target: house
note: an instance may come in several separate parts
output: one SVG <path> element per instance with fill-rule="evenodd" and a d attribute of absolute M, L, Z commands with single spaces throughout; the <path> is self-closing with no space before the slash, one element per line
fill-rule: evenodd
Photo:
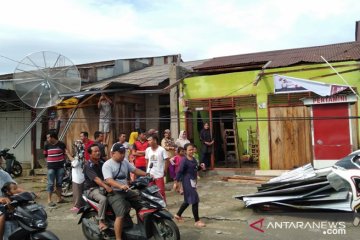
<path fill-rule="evenodd" d="M 209 122 L 215 143 L 212 159 L 212 168 L 249 168 L 272 169 L 291 169 L 312 162 L 317 169 L 329 166 L 352 151 L 359 148 L 359 128 L 358 117 L 359 107 L 357 90 L 360 86 L 360 23 L 356 22 L 356 41 L 319 46 L 236 55 L 214 58 L 198 66 L 194 67 L 192 76 L 184 79 L 180 87 L 183 101 L 179 103 L 181 127 L 186 129 L 191 139 L 199 146 L 199 132 L 204 122 Z M 340 86 L 339 92 L 333 95 L 323 97 L 308 89 L 300 86 L 283 86 L 283 89 L 290 89 L 279 94 L 274 83 L 280 76 L 297 78 L 309 80 L 314 84 L 323 83 L 335 86 Z M 330 65 L 340 74 L 334 72 Z"/>
<path fill-rule="evenodd" d="M 188 72 L 195 66 L 201 64 L 203 60 L 198 61 L 173 63 L 147 67 L 139 70 L 106 79 L 83 86 L 82 91 L 90 91 L 95 94 L 80 102 L 80 106 L 74 116 L 74 120 L 65 136 L 66 142 L 71 142 L 78 138 L 81 131 L 86 131 L 92 134 L 98 129 L 98 113 L 97 104 L 100 92 L 107 93 L 114 103 L 113 108 L 112 124 L 108 146 L 117 140 L 119 133 L 124 133 L 128 136 L 133 131 L 138 128 L 148 129 L 152 128 L 157 129 L 161 133 L 166 129 L 172 129 L 172 133 L 178 133 L 178 93 L 176 83 L 173 88 L 168 88 L 180 78 Z M 69 119 L 71 114 L 76 108 L 64 109 L 60 105 L 56 114 L 59 119 Z M 66 126 L 61 126 L 60 133 L 62 130 Z"/>
<path fill-rule="evenodd" d="M 4 126 L 0 130 L 2 148 L 11 148 L 17 140 L 19 144 L 12 151 L 23 164 L 29 164 L 33 168 L 37 167 L 46 135 L 49 129 L 55 128 L 59 129 L 59 135 L 70 149 L 74 140 L 78 139 L 81 131 L 88 131 L 91 139 L 98 126 L 98 115 L 97 103 L 100 93 L 104 92 L 113 98 L 114 103 L 111 135 L 109 145 L 115 140 L 120 132 L 129 133 L 139 127 L 147 129 L 154 128 L 161 130 L 171 127 L 176 132 L 178 127 L 178 121 L 170 117 L 170 112 L 177 114 L 177 87 L 166 88 L 195 66 L 200 64 L 204 61 L 182 62 L 179 54 L 173 55 L 155 57 L 113 60 L 76 65 L 80 73 L 82 85 L 81 93 L 74 93 L 64 94 L 65 100 L 56 106 L 47 109 L 42 117 L 33 127 L 29 127 L 33 120 L 40 115 L 41 109 L 33 109 L 25 104 L 17 97 L 12 85 L 13 77 L 11 73 L 0 76 L 0 110 L 2 114 L 0 122 Z M 27 128 L 30 129 L 30 133 L 24 135 L 23 139 L 19 140 Z"/>

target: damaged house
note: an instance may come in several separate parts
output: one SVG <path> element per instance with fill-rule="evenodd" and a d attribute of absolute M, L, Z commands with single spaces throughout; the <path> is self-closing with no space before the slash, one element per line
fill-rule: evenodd
<path fill-rule="evenodd" d="M 0 107 L 2 114 L 1 122 L 4 127 L 0 131 L 2 148 L 9 147 L 21 163 L 31 165 L 31 169 L 37 166 L 37 161 L 41 156 L 42 149 L 47 131 L 54 128 L 58 129 L 60 138 L 70 147 L 73 142 L 78 139 L 81 131 L 89 131 L 89 136 L 92 140 L 94 132 L 98 130 L 99 121 L 97 103 L 101 93 L 107 94 L 113 102 L 111 129 L 108 145 L 116 141 L 119 133 L 124 132 L 128 135 L 137 128 L 154 128 L 160 131 L 170 127 L 174 132 L 178 132 L 177 107 L 177 101 L 178 97 L 177 84 L 172 84 L 193 67 L 202 63 L 204 61 L 182 62 L 180 55 L 165 56 L 130 59 L 123 59 L 76 65 L 81 77 L 81 93 L 64 94 L 64 100 L 56 106 L 47 109 L 41 120 L 36 123 L 20 142 L 16 149 L 11 149 L 12 144 L 19 139 L 29 125 L 40 113 L 42 109 L 33 109 L 21 102 L 12 88 L 12 74 L 0 75 L 2 87 L 0 94 Z"/>
<path fill-rule="evenodd" d="M 209 121 L 215 143 L 212 158 L 212 168 L 271 169 L 292 169 L 310 163 L 316 168 L 324 168 L 332 165 L 338 160 L 359 148 L 359 125 L 358 116 L 359 108 L 357 92 L 360 86 L 360 23 L 356 22 L 356 41 L 320 46 L 253 53 L 214 58 L 193 68 L 193 75 L 184 79 L 180 88 L 182 100 L 179 104 L 181 119 L 184 119 L 182 127 L 186 129 L 190 138 L 200 147 L 199 134 L 204 122 Z M 316 91 L 316 87 L 322 85 L 335 90 L 323 95 Z M 340 78 L 331 66 L 339 73 Z"/>

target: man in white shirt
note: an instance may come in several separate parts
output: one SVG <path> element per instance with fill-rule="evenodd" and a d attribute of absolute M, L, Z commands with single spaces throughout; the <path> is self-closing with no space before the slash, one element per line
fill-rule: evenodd
<path fill-rule="evenodd" d="M 99 120 L 99 131 L 103 132 L 104 134 L 104 142 L 107 143 L 110 130 L 111 118 L 111 112 L 112 102 L 110 98 L 106 95 L 103 92 L 100 97 L 98 103 L 98 107 L 100 111 Z"/>
<path fill-rule="evenodd" d="M 162 196 L 165 202 L 166 202 L 165 191 L 165 187 L 164 176 L 166 176 L 167 171 L 169 164 L 169 158 L 167 155 L 166 150 L 162 147 L 158 145 L 159 141 L 157 135 L 152 135 L 148 137 L 148 139 L 149 147 L 146 149 L 145 154 L 145 159 L 147 160 L 148 164 L 147 168 L 148 170 L 150 166 L 152 163 L 152 167 L 150 170 L 150 175 L 154 178 L 155 184 L 159 187 L 160 191 L 160 193 Z"/>

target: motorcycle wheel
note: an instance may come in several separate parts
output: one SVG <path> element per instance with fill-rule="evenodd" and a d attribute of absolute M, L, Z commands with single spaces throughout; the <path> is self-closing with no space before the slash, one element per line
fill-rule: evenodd
<path fill-rule="evenodd" d="M 153 234 L 155 240 L 180 240 L 180 233 L 178 227 L 172 220 L 166 219 L 154 219 L 154 223 Z"/>
<path fill-rule="evenodd" d="M 69 197 L 73 195 L 72 184 L 72 182 L 68 181 L 66 181 L 62 183 L 62 190 L 61 195 L 65 197 Z"/>
<path fill-rule="evenodd" d="M 14 162 L 12 167 L 12 171 L 11 169 L 13 175 L 16 177 L 18 177 L 22 175 L 22 170 L 23 172 L 22 165 L 21 167 L 20 163 L 16 162 Z"/>
<path fill-rule="evenodd" d="M 102 240 L 103 238 L 96 234 L 96 235 L 88 228 L 84 222 L 82 222 L 82 231 L 84 235 L 87 240 Z M 98 226 L 98 222 L 96 218 L 97 217 L 97 213 L 93 211 L 92 211 L 85 214 L 84 219 L 86 219 L 92 222 L 96 225 L 94 226 Z"/>

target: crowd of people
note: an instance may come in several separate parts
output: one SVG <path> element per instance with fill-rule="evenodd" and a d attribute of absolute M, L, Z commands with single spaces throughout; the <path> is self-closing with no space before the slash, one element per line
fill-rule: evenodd
<path fill-rule="evenodd" d="M 114 226 L 116 239 L 121 239 L 121 234 L 124 216 L 130 207 L 137 209 L 141 207 L 139 196 L 136 192 L 129 190 L 129 183 L 139 176 L 149 175 L 154 179 L 150 184 L 156 184 L 160 193 L 166 203 L 165 186 L 165 181 L 167 174 L 174 182 L 173 189 L 184 196 L 184 201 L 179 210 L 175 215 L 175 219 L 179 222 L 183 221 L 181 216 L 188 206 L 191 205 L 196 227 L 204 227 L 205 223 L 200 220 L 198 211 L 199 197 L 196 190 L 198 177 L 197 170 L 206 170 L 207 162 L 200 164 L 195 145 L 188 140 L 185 131 L 180 132 L 178 139 L 174 140 L 169 129 L 164 130 L 162 139 L 160 142 L 158 133 L 155 129 L 145 130 L 140 129 L 131 133 L 128 142 L 126 133 L 121 132 L 118 137 L 118 141 L 112 145 L 108 155 L 104 141 L 104 133 L 100 131 L 94 132 L 94 141 L 89 138 L 89 133 L 84 131 L 80 133 L 80 138 L 84 148 L 84 155 L 83 160 L 71 155 L 63 142 L 58 140 L 56 133 L 49 132 L 44 150 L 44 154 L 47 160 L 48 174 L 48 207 L 53 207 L 66 201 L 61 197 L 61 187 L 64 170 L 63 166 L 66 158 L 70 160 L 73 168 L 72 172 L 73 188 L 73 207 L 69 210 L 77 212 L 83 204 L 82 195 L 84 191 L 90 197 L 99 202 L 100 207 L 98 213 L 99 230 L 103 231 L 108 228 L 105 221 L 105 211 L 108 203 L 114 210 L 116 217 Z M 52 196 L 54 191 L 58 201 L 53 201 Z M 208 146 L 209 142 L 203 143 Z"/>
<path fill-rule="evenodd" d="M 100 232 L 108 228 L 105 221 L 105 212 L 108 204 L 112 205 L 116 218 L 114 226 L 116 239 L 121 239 L 123 219 L 130 207 L 137 209 L 141 208 L 139 194 L 129 189 L 129 183 L 138 177 L 149 175 L 154 179 L 151 183 L 157 185 L 160 193 L 166 203 L 165 185 L 166 177 L 174 181 L 173 189 L 184 196 L 184 201 L 174 218 L 179 222 L 183 221 L 181 216 L 188 206 L 191 205 L 196 227 L 204 227 L 205 223 L 200 220 L 198 211 L 199 199 L 196 188 L 198 178 L 197 171 L 206 169 L 206 162 L 200 164 L 195 145 L 188 140 L 185 131 L 180 132 L 178 139 L 174 140 L 169 129 L 164 130 L 161 142 L 158 133 L 155 129 L 145 130 L 140 129 L 131 133 L 128 142 L 126 133 L 120 132 L 117 140 L 107 152 L 105 141 L 105 133 L 101 131 L 94 132 L 94 140 L 89 139 L 89 133 L 84 131 L 80 133 L 80 143 L 83 147 L 83 155 L 72 155 L 63 142 L 59 140 L 56 131 L 49 131 L 44 149 L 48 171 L 47 194 L 48 207 L 52 208 L 67 201 L 61 196 L 62 180 L 64 173 L 64 166 L 66 159 L 71 161 L 72 171 L 73 203 L 71 211 L 78 212 L 84 203 L 82 197 L 84 192 L 91 198 L 99 202 L 99 209 L 97 218 Z M 0 182 L 3 189 L 3 197 L 0 196 L 0 203 L 6 203 L 10 200 L 6 197 L 10 194 L 21 191 L 12 179 L 4 177 L 5 180 Z M 5 219 L 0 210 L 0 235 L 2 235 L 3 229 L 2 225 Z M 53 192 L 56 196 L 56 201 L 53 200 Z"/>
<path fill-rule="evenodd" d="M 171 137 L 170 129 L 166 129 L 163 133 L 163 137 L 160 142 L 158 132 L 154 129 L 145 130 L 139 129 L 131 133 L 128 142 L 126 133 L 120 132 L 117 140 L 107 152 L 107 145 L 110 129 L 112 100 L 103 93 L 97 102 L 100 113 L 99 124 L 99 130 L 94 133 L 94 140 L 89 139 L 89 133 L 85 131 L 80 132 L 80 141 L 76 142 L 83 147 L 83 153 L 74 155 L 69 152 L 65 143 L 59 140 L 56 131 L 50 131 L 46 136 L 46 143 L 43 151 L 47 165 L 47 200 L 49 208 L 53 208 L 60 204 L 68 202 L 61 195 L 64 172 L 64 165 L 67 159 L 71 161 L 72 173 L 73 203 L 71 211 L 78 212 L 84 203 L 82 197 L 84 192 L 91 198 L 99 202 L 99 209 L 97 218 L 100 232 L 108 228 L 105 221 L 105 212 L 108 204 L 112 205 L 116 218 L 114 226 L 116 239 L 121 239 L 123 219 L 130 207 L 137 209 L 141 207 L 139 195 L 135 192 L 129 189 L 129 183 L 138 177 L 149 175 L 153 178 L 152 184 L 157 185 L 160 193 L 166 203 L 165 184 L 167 175 L 174 182 L 173 189 L 184 196 L 184 201 L 174 218 L 179 222 L 183 221 L 182 214 L 190 204 L 191 205 L 196 227 L 205 227 L 205 223 L 200 220 L 198 211 L 199 199 L 196 188 L 198 179 L 197 172 L 210 167 L 210 161 L 211 147 L 214 142 L 209 131 L 209 126 L 206 122 L 200 134 L 202 157 L 200 164 L 196 146 L 187 139 L 186 131 L 180 131 L 179 137 L 175 140 Z M 22 188 L 18 186 L 8 173 L 0 169 L 0 239 L 2 239 L 6 218 L 6 210 L 2 205 L 10 202 L 10 196 L 22 192 Z M 52 200 L 54 192 L 56 196 L 56 201 Z"/>

